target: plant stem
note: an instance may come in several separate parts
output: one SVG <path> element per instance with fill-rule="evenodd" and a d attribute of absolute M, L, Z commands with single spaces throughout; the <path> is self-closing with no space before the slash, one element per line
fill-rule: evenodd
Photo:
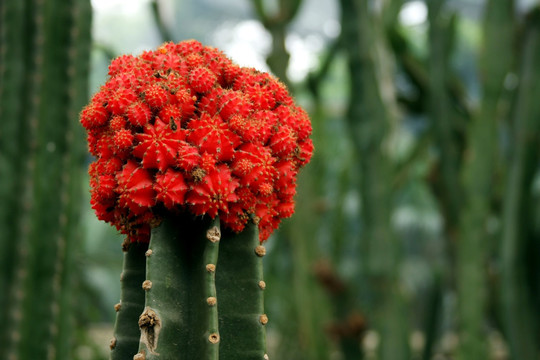
<path fill-rule="evenodd" d="M 257 360 L 265 359 L 266 349 L 266 334 L 265 325 L 268 320 L 264 312 L 264 287 L 262 257 L 265 249 L 259 245 L 258 227 L 250 222 L 241 233 L 225 232 L 220 245 L 220 255 L 217 268 L 216 279 L 217 291 L 219 299 L 218 307 L 219 313 L 219 327 L 221 336 L 220 357 L 225 360 Z"/>
<path fill-rule="evenodd" d="M 220 338 L 217 326 L 217 299 L 214 279 L 220 239 L 219 217 L 213 220 L 207 217 L 195 217 L 189 214 L 179 216 L 167 216 L 159 226 L 152 230 L 146 265 L 146 280 L 141 284 L 146 291 L 145 308 L 139 319 L 141 334 L 140 352 L 144 351 L 147 359 L 196 359 L 217 360 Z"/>
<path fill-rule="evenodd" d="M 535 8 L 525 29 L 520 81 L 515 108 L 513 133 L 514 141 L 503 211 L 503 230 L 501 246 L 501 301 L 504 332 L 510 346 L 513 359 L 533 359 L 538 357 L 538 344 L 537 339 L 539 324 L 532 307 L 529 287 L 527 282 L 524 263 L 527 250 L 528 230 L 530 218 L 530 194 L 532 182 L 537 169 L 538 157 L 538 142 L 540 138 L 539 118 L 540 114 L 540 105 L 537 100 L 540 95 L 540 29 L 538 25 L 540 18 L 540 8 Z"/>
<path fill-rule="evenodd" d="M 500 118 L 499 107 L 505 76 L 511 70 L 512 40 L 513 2 L 488 1 L 484 23 L 484 49 L 481 59 L 481 68 L 487 72 L 482 80 L 484 90 L 480 112 L 471 122 L 467 134 L 468 147 L 462 170 L 464 198 L 464 206 L 460 218 L 460 236 L 457 245 L 457 271 L 458 313 L 460 328 L 460 345 L 458 351 L 458 359 L 476 359 L 489 357 L 484 328 L 487 314 L 486 261 L 485 249 L 488 243 L 489 235 L 486 230 L 490 214 L 493 195 L 493 180 L 497 154 L 497 122 Z"/>
<path fill-rule="evenodd" d="M 110 360 L 118 360 L 129 359 L 138 351 L 140 334 L 138 323 L 139 317 L 144 308 L 145 300 L 145 293 L 141 286 L 146 277 L 146 260 L 145 253 L 148 248 L 148 244 L 142 243 L 132 243 L 124 254 L 123 268 L 121 278 L 121 296 L 120 303 L 115 306 L 117 313 L 114 331 L 114 337 L 111 343 L 111 351 Z"/>
<path fill-rule="evenodd" d="M 395 234 L 390 221 L 392 209 L 391 162 L 389 156 L 388 143 L 391 126 L 395 119 L 395 99 L 389 97 L 393 86 L 386 68 L 381 68 L 389 59 L 384 57 L 382 22 L 371 10 L 366 0 L 342 0 L 343 47 L 348 51 L 351 86 L 351 97 L 349 101 L 348 119 L 350 131 L 362 172 L 361 189 L 363 207 L 362 212 L 362 220 L 365 258 L 363 259 L 370 280 L 368 285 L 374 297 L 372 308 L 374 316 L 374 326 L 381 336 L 381 344 L 379 348 L 379 358 L 383 360 L 397 360 L 409 358 L 407 322 L 403 295 L 400 290 L 399 269 L 401 262 L 401 246 Z"/>

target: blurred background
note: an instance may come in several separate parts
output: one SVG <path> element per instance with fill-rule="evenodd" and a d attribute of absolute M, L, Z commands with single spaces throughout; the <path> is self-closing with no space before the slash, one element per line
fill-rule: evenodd
<path fill-rule="evenodd" d="M 309 113 L 314 127 L 315 157 L 299 177 L 296 213 L 265 244 L 266 309 L 268 316 L 268 352 L 270 359 L 307 360 L 397 359 L 529 360 L 540 359 L 540 174 L 540 2 L 536 0 L 147 0 L 0 0 L 0 247 L 0 359 L 31 359 L 29 345 L 41 347 L 47 359 L 107 360 L 115 315 L 113 306 L 120 299 L 121 237 L 112 227 L 97 220 L 89 204 L 85 137 L 77 118 L 79 110 L 107 79 L 108 63 L 117 56 L 156 48 L 163 42 L 194 39 L 221 49 L 238 64 L 277 74 Z"/>

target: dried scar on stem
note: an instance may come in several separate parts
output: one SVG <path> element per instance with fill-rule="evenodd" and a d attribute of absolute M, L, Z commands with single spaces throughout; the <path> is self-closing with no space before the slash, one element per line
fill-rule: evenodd
<path fill-rule="evenodd" d="M 160 355 L 155 352 L 158 344 L 159 333 L 161 329 L 161 321 L 157 313 L 150 307 L 146 307 L 142 314 L 140 315 L 139 320 L 139 327 L 141 331 L 141 336 L 140 341 L 148 347 L 149 352 L 155 355 Z"/>

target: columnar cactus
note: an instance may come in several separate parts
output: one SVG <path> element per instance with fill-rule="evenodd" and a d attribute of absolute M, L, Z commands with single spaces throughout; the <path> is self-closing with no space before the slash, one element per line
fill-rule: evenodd
<path fill-rule="evenodd" d="M 150 243 L 147 253 L 146 278 L 142 286 L 146 293 L 145 309 L 139 319 L 130 319 L 130 326 L 139 326 L 141 330 L 138 358 L 165 358 L 171 354 L 192 358 L 217 359 L 219 346 L 225 359 L 265 358 L 264 326 L 267 321 L 262 304 L 263 280 L 261 258 L 265 251 L 262 245 L 283 218 L 293 214 L 297 172 L 310 160 L 313 148 L 310 136 L 312 129 L 306 112 L 294 103 L 285 86 L 271 75 L 235 65 L 218 50 L 191 40 L 176 44 L 170 43 L 136 57 L 128 55 L 115 59 L 109 67 L 110 78 L 81 113 L 80 121 L 87 130 L 89 151 L 97 158 L 90 166 L 91 203 L 99 219 L 110 223 L 127 236 L 126 249 L 133 243 Z M 219 247 L 226 251 L 217 262 Z M 111 344 L 114 350 L 118 339 Z"/>
<path fill-rule="evenodd" d="M 91 41 L 90 36 L 92 11 L 90 0 L 0 0 L 0 204 L 0 246 L 2 250 L 0 257 L 0 324 L 0 359 L 73 359 L 73 292 L 74 270 L 73 249 L 80 235 L 79 220 L 81 192 L 80 182 L 86 154 L 83 144 L 84 134 L 77 121 L 79 109 L 88 101 L 88 76 Z"/>

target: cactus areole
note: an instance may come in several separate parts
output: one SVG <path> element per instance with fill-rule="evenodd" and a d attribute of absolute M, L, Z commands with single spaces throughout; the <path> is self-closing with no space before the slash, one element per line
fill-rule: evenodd
<path fill-rule="evenodd" d="M 249 220 L 258 225 L 261 242 L 266 240 L 282 219 L 293 214 L 297 172 L 311 159 L 313 145 L 310 136 L 312 129 L 307 113 L 294 103 L 285 86 L 269 74 L 236 65 L 220 51 L 191 40 L 178 43 L 166 43 L 154 51 L 146 51 L 139 56 L 125 55 L 114 59 L 109 68 L 109 79 L 81 112 L 80 121 L 87 131 L 89 152 L 97 159 L 89 167 L 92 206 L 98 218 L 114 225 L 133 242 L 148 242 L 151 228 L 157 226 L 164 214 L 188 212 L 197 215 L 219 216 L 222 225 L 236 232 L 242 231 Z"/>

